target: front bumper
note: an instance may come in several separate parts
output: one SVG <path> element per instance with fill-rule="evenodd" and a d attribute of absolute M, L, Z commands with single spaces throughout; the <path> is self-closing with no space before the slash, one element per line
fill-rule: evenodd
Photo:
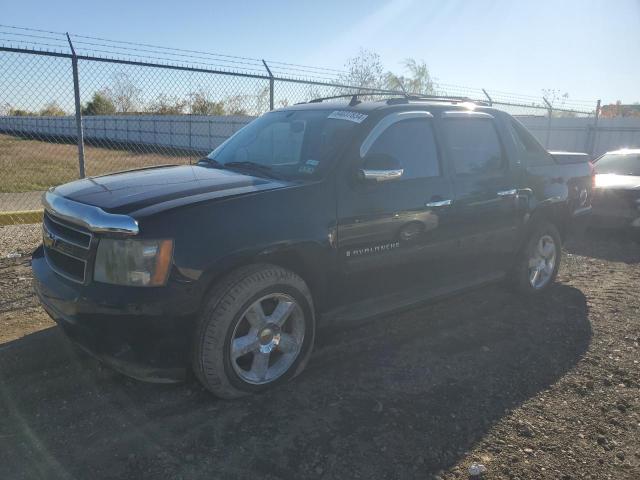
<path fill-rule="evenodd" d="M 640 228 L 640 193 L 636 190 L 629 190 L 610 188 L 600 188 L 594 190 L 592 201 L 593 205 L 593 214 L 590 226 L 594 227 L 605 228 L 636 229 Z"/>
<path fill-rule="evenodd" d="M 197 291 L 193 285 L 168 282 L 167 287 L 151 288 L 124 287 L 97 283 L 81 285 L 62 278 L 49 267 L 40 246 L 33 254 L 32 263 L 34 278 L 34 289 L 44 309 L 65 332 L 69 338 L 90 354 L 119 372 L 140 380 L 158 382 L 172 382 L 184 380 L 187 372 L 190 340 L 199 301 Z"/>

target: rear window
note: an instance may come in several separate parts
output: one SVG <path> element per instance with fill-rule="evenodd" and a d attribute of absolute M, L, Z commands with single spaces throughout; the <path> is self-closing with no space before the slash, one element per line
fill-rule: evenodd
<path fill-rule="evenodd" d="M 612 174 L 627 175 L 640 176 L 640 154 L 618 154 L 610 153 L 603 156 L 595 162 L 595 169 L 597 174 Z"/>
<path fill-rule="evenodd" d="M 500 142 L 492 120 L 487 118 L 453 118 L 444 120 L 444 134 L 455 169 L 457 175 L 486 175 L 501 171 L 503 167 L 503 156 Z"/>

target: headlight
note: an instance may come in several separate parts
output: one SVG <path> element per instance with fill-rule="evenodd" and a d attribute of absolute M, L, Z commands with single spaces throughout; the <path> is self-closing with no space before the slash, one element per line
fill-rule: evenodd
<path fill-rule="evenodd" d="M 114 239 L 104 238 L 100 240 L 96 257 L 94 271 L 94 280 L 106 283 L 133 286 L 161 286 L 165 284 L 169 273 L 173 250 L 173 240 Z"/>

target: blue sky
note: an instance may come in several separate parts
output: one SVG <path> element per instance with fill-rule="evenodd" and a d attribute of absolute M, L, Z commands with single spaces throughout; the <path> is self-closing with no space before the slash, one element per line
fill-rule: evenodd
<path fill-rule="evenodd" d="M 317 2 L 275 0 L 265 1 L 212 1 L 180 0 L 86 2 L 59 0 L 23 0 L 19 2 L 4 2 L 0 24 L 21 26 L 220 53 L 339 68 L 362 47 L 379 53 L 386 67 L 395 71 L 401 70 L 400 62 L 407 57 L 425 60 L 435 78 L 445 83 L 539 96 L 544 87 L 568 92 L 572 100 L 640 101 L 640 0 L 540 0 L 536 1 L 498 0 L 324 0 Z"/>

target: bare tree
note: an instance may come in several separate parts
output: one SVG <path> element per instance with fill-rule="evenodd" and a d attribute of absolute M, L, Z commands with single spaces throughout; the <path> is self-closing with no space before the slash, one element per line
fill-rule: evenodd
<path fill-rule="evenodd" d="M 141 98 L 141 89 L 137 87 L 127 74 L 123 72 L 118 72 L 113 75 L 112 84 L 104 90 L 104 91 L 116 108 L 119 113 L 129 113 L 137 111 L 140 107 L 142 103 Z"/>
<path fill-rule="evenodd" d="M 47 104 L 40 110 L 39 115 L 42 116 L 63 116 L 67 115 L 65 111 L 60 107 L 56 101 L 52 101 Z"/>
<path fill-rule="evenodd" d="M 568 92 L 561 93 L 560 89 L 552 89 L 546 88 L 542 90 L 543 96 L 549 103 L 552 107 L 562 108 L 566 102 L 568 100 L 569 96 Z"/>
<path fill-rule="evenodd" d="M 261 114 L 269 110 L 270 105 L 269 98 L 270 94 L 270 90 L 268 86 L 260 89 L 256 97 L 256 102 L 257 114 Z"/>
<path fill-rule="evenodd" d="M 161 93 L 156 98 L 147 108 L 147 112 L 161 115 L 178 115 L 183 114 L 187 105 L 187 101 Z"/>
<path fill-rule="evenodd" d="M 386 75 L 379 54 L 365 49 L 361 48 L 357 56 L 348 59 L 345 65 L 347 72 L 339 77 L 339 81 L 345 85 L 364 88 L 381 89 L 386 87 L 387 81 Z"/>
<path fill-rule="evenodd" d="M 247 104 L 251 101 L 248 95 L 239 94 L 227 97 L 224 101 L 224 110 L 226 114 L 231 115 L 249 115 L 247 108 Z"/>
<path fill-rule="evenodd" d="M 543 96 L 546 100 L 551 105 L 552 117 L 573 117 L 577 116 L 575 112 L 564 110 L 566 103 L 569 98 L 568 92 L 563 93 L 558 89 L 551 89 L 547 88 L 542 90 Z"/>
<path fill-rule="evenodd" d="M 189 94 L 190 110 L 192 114 L 201 115 L 224 115 L 224 105 L 222 101 L 217 102 L 213 100 L 210 93 L 201 87 L 197 90 Z"/>

